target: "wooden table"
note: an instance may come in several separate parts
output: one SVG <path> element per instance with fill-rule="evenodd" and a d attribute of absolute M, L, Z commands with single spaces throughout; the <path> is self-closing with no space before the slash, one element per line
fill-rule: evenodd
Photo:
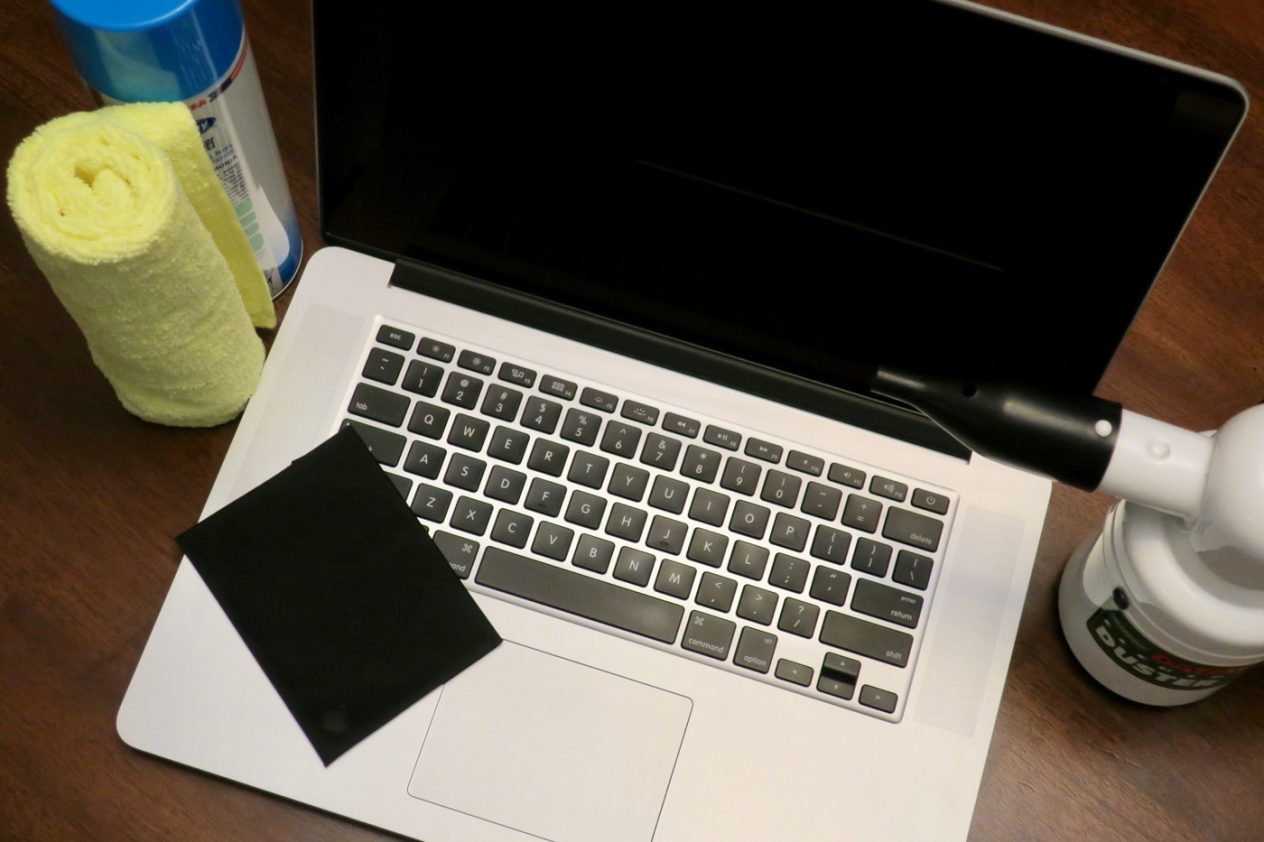
<path fill-rule="evenodd" d="M 10 219 L 0 221 L 0 755 L 0 839 L 378 839 L 377 832 L 136 753 L 114 734 L 114 715 L 180 557 L 172 537 L 195 521 L 235 428 L 183 430 L 148 425 L 125 413 L 90 359 L 80 334 L 31 262 Z M 972 828 L 975 839 L 1264 839 L 1264 668 L 1203 702 L 1183 709 L 1148 709 L 1119 700 L 1093 683 L 1071 658 L 1056 621 L 1055 588 L 1063 563 L 1075 545 L 1100 522 L 1109 500 L 1057 487 L 1039 554 Z M 1138 411 L 1195 429 L 1213 428 L 1264 396 L 1264 116 L 1253 112 L 1098 391 Z M 1229 74 L 1264 102 L 1264 4 L 1253 0 L 989 0 L 995 6 Z M 248 1 L 247 21 L 309 252 L 317 245 L 308 6 L 301 0 Z M 46 0 L 6 0 L 0 31 L 0 151 L 6 161 L 17 142 L 45 120 L 92 105 L 59 39 Z"/>

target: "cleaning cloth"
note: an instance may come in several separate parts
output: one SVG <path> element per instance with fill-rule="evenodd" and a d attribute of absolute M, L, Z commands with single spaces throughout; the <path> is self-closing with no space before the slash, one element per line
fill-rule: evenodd
<path fill-rule="evenodd" d="M 17 148 L 9 164 L 7 199 L 31 256 L 83 333 L 93 358 L 127 409 L 145 420 L 179 426 L 212 426 L 235 418 L 256 388 L 264 352 L 244 301 L 252 302 L 258 322 L 275 324 L 269 299 L 266 312 L 259 305 L 251 277 L 237 278 L 204 221 L 226 217 L 235 226 L 231 209 L 200 146 L 193 118 L 182 104 L 123 105 L 59 118 L 40 127 Z M 253 267 L 258 286 L 267 294 L 261 271 Z M 181 177 L 202 206 L 195 209 Z M 211 182 L 223 199 L 218 208 Z"/>
<path fill-rule="evenodd" d="M 180 535 L 178 542 L 326 765 L 417 701 L 495 648 L 502 640 L 354 430 L 345 428 L 267 481 Z"/>

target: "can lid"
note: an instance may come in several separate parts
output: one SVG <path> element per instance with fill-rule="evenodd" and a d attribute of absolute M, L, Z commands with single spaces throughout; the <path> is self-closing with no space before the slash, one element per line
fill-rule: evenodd
<path fill-rule="evenodd" d="M 232 69 L 242 43 L 243 21 L 237 0 L 112 0 L 106 3 L 95 0 L 51 0 L 75 64 L 89 85 L 112 99 L 127 102 L 184 100 L 206 91 Z"/>

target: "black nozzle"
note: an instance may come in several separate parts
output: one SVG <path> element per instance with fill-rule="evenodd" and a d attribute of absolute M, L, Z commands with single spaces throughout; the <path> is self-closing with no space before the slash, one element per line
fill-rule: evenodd
<path fill-rule="evenodd" d="M 1098 488 L 1116 446 L 1122 410 L 1121 405 L 1090 396 L 1069 396 L 999 383 L 977 383 L 925 377 L 897 369 L 879 368 L 871 386 L 873 392 L 900 400 L 920 410 L 965 446 L 982 455 L 1089 491 Z"/>

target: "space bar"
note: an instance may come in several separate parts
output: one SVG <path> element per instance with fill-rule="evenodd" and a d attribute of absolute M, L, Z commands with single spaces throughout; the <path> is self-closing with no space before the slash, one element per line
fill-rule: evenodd
<path fill-rule="evenodd" d="M 475 579 L 481 585 L 667 643 L 674 642 L 683 617 L 684 607 L 609 583 L 493 547 L 487 547 Z"/>

